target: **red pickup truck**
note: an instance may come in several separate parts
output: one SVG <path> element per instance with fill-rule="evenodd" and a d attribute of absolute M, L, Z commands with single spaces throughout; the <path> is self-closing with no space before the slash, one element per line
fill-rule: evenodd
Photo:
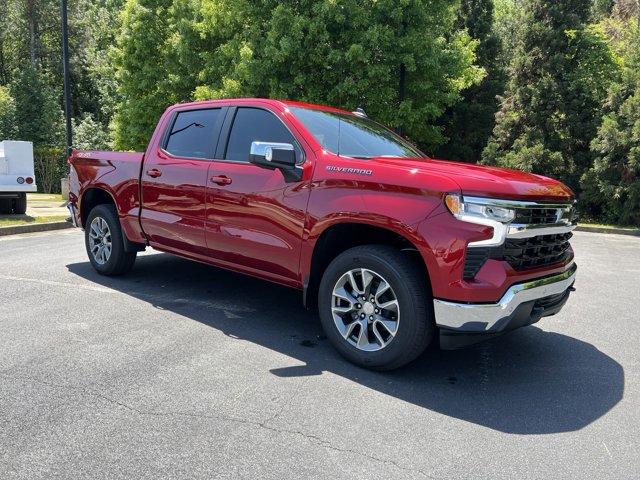
<path fill-rule="evenodd" d="M 380 370 L 396 368 L 413 360 L 435 339 L 443 349 L 459 347 L 533 323 L 560 310 L 573 289 L 576 269 L 569 240 L 575 227 L 574 194 L 559 181 L 528 173 L 430 159 L 407 141 L 358 112 L 349 112 L 324 106 L 263 99 L 235 99 L 181 104 L 169 107 L 161 117 L 145 153 L 72 151 L 70 208 L 75 225 L 84 228 L 88 256 L 95 270 L 106 275 L 121 275 L 133 267 L 137 252 L 148 247 L 251 275 L 302 290 L 304 305 L 317 306 L 326 336 L 340 353 L 356 364 Z"/>

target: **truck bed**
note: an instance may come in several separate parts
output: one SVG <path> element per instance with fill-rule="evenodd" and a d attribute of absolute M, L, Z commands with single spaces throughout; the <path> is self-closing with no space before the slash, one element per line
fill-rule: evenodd
<path fill-rule="evenodd" d="M 75 167 L 71 169 L 70 180 L 71 191 L 79 193 L 78 197 L 82 199 L 89 198 L 84 195 L 90 189 L 102 190 L 108 193 L 114 200 L 123 228 L 129 239 L 143 241 L 143 235 L 139 221 L 140 198 L 139 185 L 140 174 L 144 153 L 140 152 L 126 152 L 91 150 L 74 150 L 69 158 L 69 163 Z M 79 213 L 82 220 L 87 214 L 80 200 L 79 205 Z"/>

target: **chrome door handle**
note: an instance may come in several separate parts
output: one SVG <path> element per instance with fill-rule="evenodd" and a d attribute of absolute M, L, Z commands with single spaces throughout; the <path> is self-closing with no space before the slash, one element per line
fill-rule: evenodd
<path fill-rule="evenodd" d="M 222 186 L 231 184 L 232 183 L 232 179 L 224 175 L 218 175 L 220 176 L 215 176 L 211 177 L 210 181 L 217 184 Z"/>
<path fill-rule="evenodd" d="M 162 173 L 160 170 L 156 169 L 151 169 L 146 172 L 149 177 L 155 178 L 159 177 L 163 174 Z"/>

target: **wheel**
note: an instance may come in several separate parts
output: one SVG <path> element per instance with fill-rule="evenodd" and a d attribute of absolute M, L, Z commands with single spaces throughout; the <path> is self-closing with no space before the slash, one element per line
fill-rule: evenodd
<path fill-rule="evenodd" d="M 11 214 L 13 210 L 13 200 L 11 199 L 0 199 L 0 214 Z"/>
<path fill-rule="evenodd" d="M 14 209 L 14 213 L 19 215 L 23 215 L 26 213 L 27 205 L 27 200 L 26 193 L 21 193 L 19 197 L 15 200 Z"/>
<path fill-rule="evenodd" d="M 334 259 L 325 271 L 320 285 L 318 303 L 321 322 L 326 335 L 334 347 L 346 358 L 357 365 L 378 370 L 391 370 L 407 364 L 418 357 L 426 348 L 434 337 L 435 327 L 431 294 L 424 272 L 404 253 L 392 247 L 379 245 L 369 245 L 349 249 Z"/>
<path fill-rule="evenodd" d="M 123 239 L 123 235 L 116 209 L 113 205 L 102 204 L 95 207 L 91 210 L 87 219 L 85 231 L 85 243 L 88 256 L 93 268 L 101 274 L 110 276 L 123 274 L 131 270 L 135 262 L 137 252 L 126 252 Z"/>

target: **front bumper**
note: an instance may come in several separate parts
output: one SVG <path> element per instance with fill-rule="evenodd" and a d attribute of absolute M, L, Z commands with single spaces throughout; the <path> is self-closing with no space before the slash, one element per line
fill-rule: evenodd
<path fill-rule="evenodd" d="M 460 335 L 469 337 L 481 335 L 489 336 L 506 332 L 522 326 L 533 324 L 543 317 L 553 315 L 559 311 L 566 302 L 575 282 L 577 266 L 573 262 L 564 272 L 512 285 L 497 303 L 457 303 L 438 299 L 434 299 L 434 310 L 436 323 L 441 331 L 441 346 L 447 349 L 453 336 Z M 472 341 L 465 343 L 476 343 Z"/>

